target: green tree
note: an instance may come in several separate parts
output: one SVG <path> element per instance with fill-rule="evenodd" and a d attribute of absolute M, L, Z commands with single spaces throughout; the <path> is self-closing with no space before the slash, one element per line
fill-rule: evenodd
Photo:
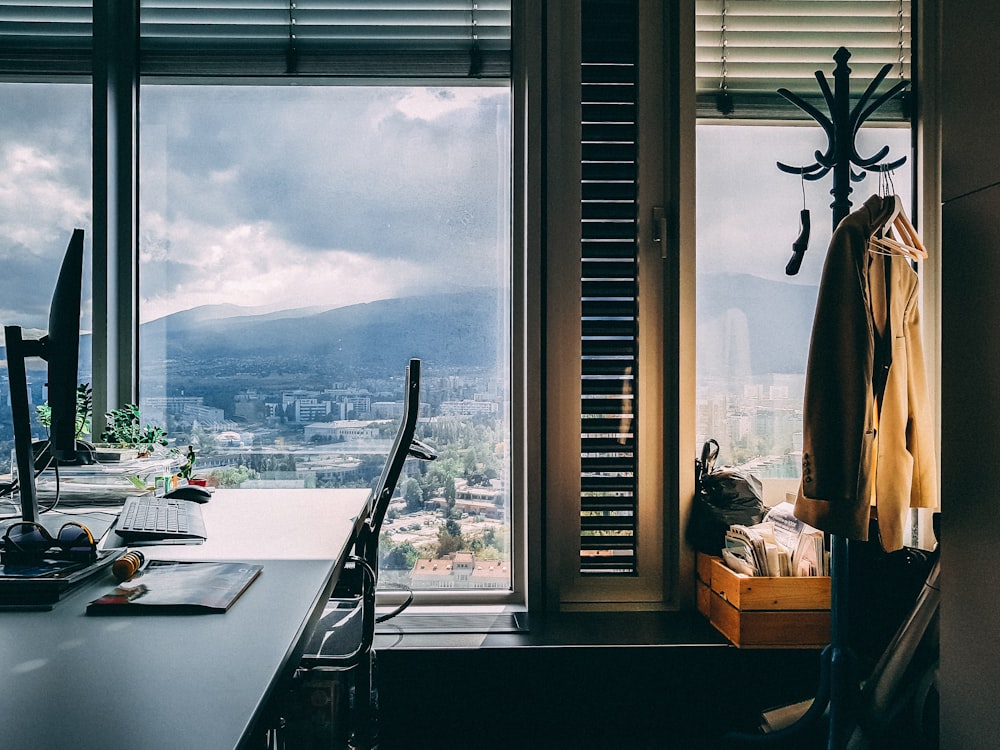
<path fill-rule="evenodd" d="M 407 511 L 416 511 L 423 508 L 424 496 L 419 484 L 414 478 L 410 478 L 405 481 L 403 488 L 403 495 L 406 505 Z"/>
<path fill-rule="evenodd" d="M 388 539 L 388 534 L 383 534 L 379 547 L 381 555 L 380 566 L 387 570 L 411 570 L 420 555 L 411 542 L 404 542 L 398 545 L 393 545 Z"/>
<path fill-rule="evenodd" d="M 208 475 L 217 481 L 219 487 L 228 488 L 239 488 L 244 481 L 260 478 L 258 472 L 246 466 L 242 465 L 213 471 Z"/>
<path fill-rule="evenodd" d="M 438 546 L 437 557 L 442 558 L 465 548 L 465 541 L 462 536 L 460 526 L 456 521 L 449 519 L 438 531 L 438 538 L 437 542 Z"/>

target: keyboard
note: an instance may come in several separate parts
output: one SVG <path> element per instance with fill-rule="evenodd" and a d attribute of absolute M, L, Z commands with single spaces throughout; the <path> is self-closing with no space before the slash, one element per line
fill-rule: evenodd
<path fill-rule="evenodd" d="M 127 540 L 180 539 L 206 539 L 207 535 L 200 504 L 193 501 L 149 495 L 128 497 L 119 516 L 116 532 Z"/>

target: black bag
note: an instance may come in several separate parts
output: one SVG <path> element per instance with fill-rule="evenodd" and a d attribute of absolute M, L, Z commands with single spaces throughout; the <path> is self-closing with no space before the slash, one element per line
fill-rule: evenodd
<path fill-rule="evenodd" d="M 748 472 L 732 467 L 714 468 L 720 447 L 713 438 L 705 442 L 700 459 L 696 459 L 696 490 L 688 526 L 688 541 L 698 551 L 719 556 L 725 543 L 725 533 L 731 525 L 754 525 L 762 520 L 766 510 L 763 501 L 762 485 L 759 478 Z"/>

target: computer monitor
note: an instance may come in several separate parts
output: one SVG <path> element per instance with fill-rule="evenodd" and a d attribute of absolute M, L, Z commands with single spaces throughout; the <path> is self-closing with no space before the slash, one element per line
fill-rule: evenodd
<path fill-rule="evenodd" d="M 39 513 L 35 483 L 35 465 L 32 441 L 25 360 L 29 357 L 39 357 L 48 363 L 48 400 L 51 411 L 49 446 L 53 460 L 76 458 L 76 397 L 78 374 L 80 311 L 82 281 L 84 230 L 74 229 L 62 263 L 51 302 L 47 335 L 39 339 L 24 339 L 20 326 L 5 326 L 6 351 L 22 520 L 39 521 Z"/>

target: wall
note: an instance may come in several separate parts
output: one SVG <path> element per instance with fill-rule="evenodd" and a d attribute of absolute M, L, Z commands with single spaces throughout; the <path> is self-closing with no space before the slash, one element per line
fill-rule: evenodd
<path fill-rule="evenodd" d="M 1000 5 L 993 0 L 971 0 L 961 3 L 942 3 L 940 84 L 942 208 L 942 374 L 942 464 L 941 747 L 967 750 L 998 747 L 1000 724 L 996 688 L 1000 683 L 1000 649 L 995 642 L 1000 631 L 1000 604 L 995 583 L 1000 562 L 997 541 L 1000 537 L 1000 498 L 993 468 L 1000 450 L 1000 360 L 997 332 L 1000 315 L 1000 152 L 997 141 L 1000 104 L 996 96 L 1000 74 L 994 51 L 1000 46 Z"/>

